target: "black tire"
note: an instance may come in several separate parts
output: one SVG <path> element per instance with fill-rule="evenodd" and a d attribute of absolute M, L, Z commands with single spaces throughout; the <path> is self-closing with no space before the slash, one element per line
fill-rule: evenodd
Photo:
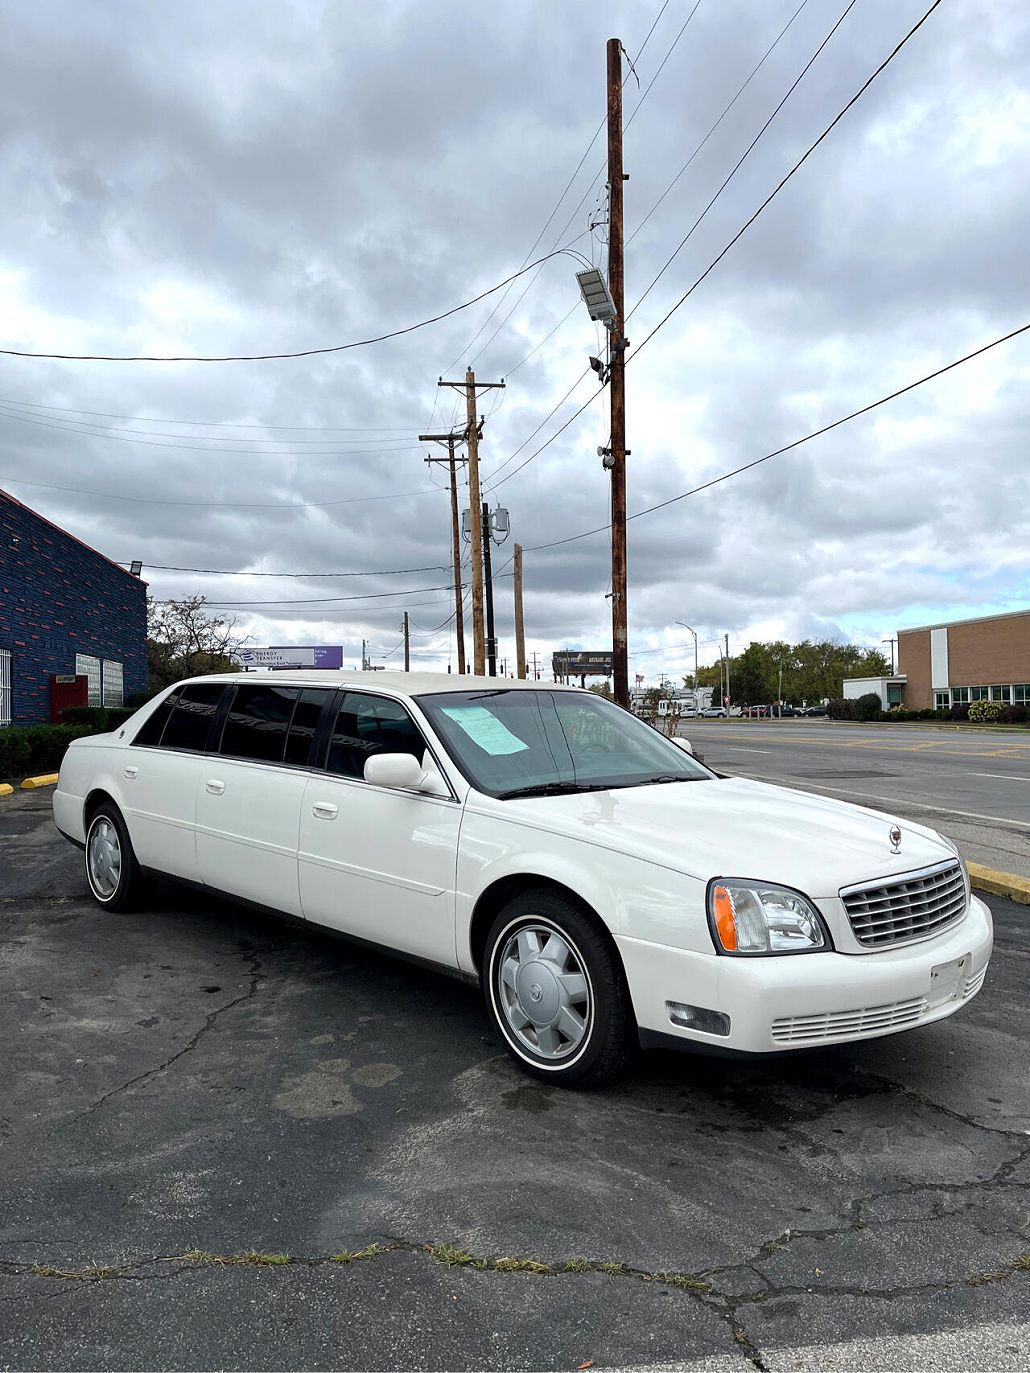
<path fill-rule="evenodd" d="M 117 807 L 112 802 L 104 802 L 92 813 L 87 828 L 85 850 L 85 871 L 91 894 L 97 903 L 107 909 L 118 911 L 130 910 L 138 902 L 143 882 L 124 821 Z M 117 869 L 111 860 L 116 857 Z"/>
<path fill-rule="evenodd" d="M 505 904 L 488 933 L 480 972 L 487 1006 L 507 1048 L 523 1070 L 539 1080 L 567 1087 L 593 1087 L 614 1080 L 626 1070 L 635 1048 L 635 1027 L 625 975 L 615 947 L 591 916 L 556 890 L 544 888 L 526 892 Z M 570 957 L 559 962 L 545 956 L 551 934 L 557 935 L 556 952 L 564 943 Z M 528 1021 L 520 1032 L 515 1023 L 523 1017 Z M 525 1007 L 529 1005 L 538 1019 L 532 1022 Z M 573 1026 L 571 1035 L 564 1030 L 565 1023 Z M 534 938 L 541 956 L 533 953 Z"/>

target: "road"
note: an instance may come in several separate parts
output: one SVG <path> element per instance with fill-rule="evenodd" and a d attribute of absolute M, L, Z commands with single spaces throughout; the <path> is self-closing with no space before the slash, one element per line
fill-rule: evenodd
<path fill-rule="evenodd" d="M 658 1368 L 753 1369 L 1024 1368 L 1030 1325 L 1030 1076 L 1030 1024 L 1025 1013 L 1030 934 L 1025 909 L 993 899 L 998 949 L 981 994 L 950 1021 L 845 1049 L 759 1063 L 649 1054 L 625 1083 L 601 1093 L 563 1092 L 525 1079 L 501 1049 L 474 989 L 300 927 L 167 886 L 137 915 L 101 911 L 88 900 L 78 854 L 52 831 L 47 794 L 20 794 L 0 805 L 0 1003 L 6 1011 L 0 1089 L 0 1366 L 24 1369 L 377 1369 Z"/>
<path fill-rule="evenodd" d="M 702 753 L 706 762 L 719 772 L 784 783 L 912 818 L 947 832 L 960 843 L 967 858 L 1030 878 L 1030 732 L 982 734 L 905 726 L 855 726 L 815 719 L 802 721 L 684 721 L 680 729 Z"/>

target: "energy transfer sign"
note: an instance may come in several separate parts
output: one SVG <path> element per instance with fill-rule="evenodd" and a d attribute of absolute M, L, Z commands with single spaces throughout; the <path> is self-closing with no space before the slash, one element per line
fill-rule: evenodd
<path fill-rule="evenodd" d="M 270 646 L 241 648 L 234 653 L 235 660 L 245 669 L 341 669 L 343 665 L 343 646 Z"/>

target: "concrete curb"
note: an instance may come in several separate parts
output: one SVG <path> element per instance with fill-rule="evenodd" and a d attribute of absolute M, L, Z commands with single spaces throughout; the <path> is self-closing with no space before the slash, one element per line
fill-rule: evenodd
<path fill-rule="evenodd" d="M 56 785 L 58 781 L 58 774 L 54 773 L 27 778 L 20 783 L 22 789 L 31 790 L 41 788 L 47 786 Z"/>
<path fill-rule="evenodd" d="M 993 869 L 970 861 L 967 865 L 972 886 L 979 891 L 1006 898 L 1018 904 L 1030 905 L 1030 878 Z"/>

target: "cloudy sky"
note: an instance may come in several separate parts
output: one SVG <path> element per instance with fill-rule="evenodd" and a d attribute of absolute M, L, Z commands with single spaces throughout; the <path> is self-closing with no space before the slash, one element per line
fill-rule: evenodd
<path fill-rule="evenodd" d="M 634 306 L 847 7 L 843 21 L 735 176 L 629 321 L 628 509 L 650 507 L 792 441 L 1030 321 L 1030 9 L 1001 1 L 945 0 L 743 237 L 636 358 L 638 346 L 925 11 L 931 0 L 653 0 L 506 0 L 506 4 L 236 0 L 166 4 L 41 0 L 0 9 L 0 347 L 57 353 L 254 354 L 326 347 L 402 328 L 464 302 L 555 247 L 605 263 L 603 114 L 606 39 L 620 36 L 637 69 L 626 81 L 626 302 Z M 479 379 L 508 385 L 482 395 L 482 468 L 489 499 L 510 509 L 513 538 L 495 552 L 500 650 L 513 662 L 511 542 L 523 543 L 529 651 L 610 644 L 608 534 L 538 547 L 606 524 L 610 490 L 596 450 L 608 440 L 606 392 L 527 465 L 521 466 L 599 388 L 585 361 L 602 343 L 578 298 L 573 257 L 564 254 L 470 309 L 392 341 L 334 354 L 265 363 L 79 363 L 0 356 L 0 485 L 116 560 L 142 559 L 156 597 L 201 593 L 228 607 L 255 644 L 342 643 L 353 666 L 367 637 L 373 660 L 399 666 L 400 614 L 410 611 L 416 665 L 443 668 L 453 657 L 449 496 L 417 433 L 455 421 L 461 400 L 435 384 L 473 364 Z M 704 662 L 724 632 L 736 651 L 755 638 L 846 637 L 877 645 L 899 626 L 1024 607 L 1030 600 L 1029 334 L 864 418 L 629 525 L 631 674 L 685 671 L 693 661 L 682 619 L 698 630 Z M 157 565 L 257 573 L 366 573 L 315 579 L 161 571 Z"/>

